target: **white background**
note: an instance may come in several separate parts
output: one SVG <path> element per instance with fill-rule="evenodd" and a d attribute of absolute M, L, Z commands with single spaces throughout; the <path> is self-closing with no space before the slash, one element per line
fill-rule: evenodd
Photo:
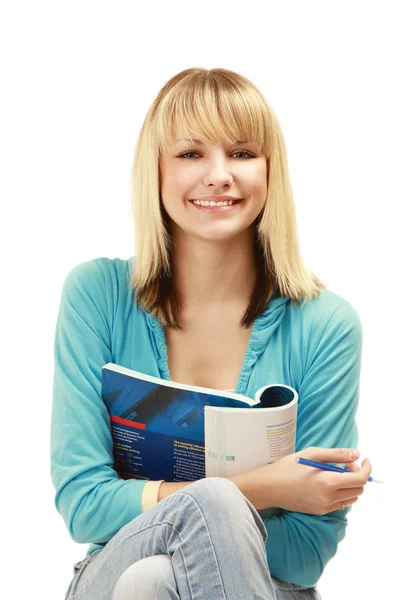
<path fill-rule="evenodd" d="M 128 197 L 129 174 L 137 135 L 149 106 L 163 84 L 181 70 L 194 66 L 231 68 L 252 80 L 274 106 L 285 137 L 297 212 L 301 248 L 306 265 L 334 292 L 350 301 L 361 317 L 364 336 L 359 419 L 361 458 L 370 457 L 375 477 L 385 480 L 385 485 L 370 483 L 349 516 L 347 535 L 318 583 L 323 600 L 392 597 L 397 587 L 398 534 L 397 483 L 399 338 L 399 246 L 397 228 L 399 197 L 399 94 L 397 90 L 399 41 L 395 2 L 316 1 L 286 2 L 91 2 L 10 2 L 0 10 L 1 80 L 1 156 L 3 355 L 2 397 L 3 401 L 3 548 L 8 556 L 1 589 L 14 591 L 6 597 L 62 600 L 72 576 L 73 564 L 85 556 L 88 546 L 75 544 L 55 507 L 49 455 L 54 332 L 63 280 L 74 265 L 97 257 L 128 258 L 134 254 L 134 236 Z"/>

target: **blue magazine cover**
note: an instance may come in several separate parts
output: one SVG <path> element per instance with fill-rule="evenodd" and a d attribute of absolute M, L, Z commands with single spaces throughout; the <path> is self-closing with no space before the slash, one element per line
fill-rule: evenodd
<path fill-rule="evenodd" d="M 113 440 L 114 468 L 123 480 L 128 478 L 173 481 L 193 481 L 206 477 L 205 434 L 205 411 L 214 406 L 219 418 L 224 411 L 240 419 L 238 427 L 243 427 L 243 415 L 247 413 L 271 411 L 291 410 L 290 416 L 297 415 L 297 392 L 285 384 L 271 384 L 258 391 L 254 400 L 238 394 L 183 384 L 151 376 L 111 363 L 102 366 L 102 396 L 110 416 L 110 427 Z M 269 448 L 279 440 L 280 449 L 284 438 L 288 441 L 286 455 L 295 445 L 295 417 L 282 424 L 281 411 L 271 425 Z M 214 426 L 216 422 L 210 421 L 210 430 L 217 438 L 219 430 Z M 228 461 L 234 459 L 233 455 L 222 457 Z M 248 433 L 253 434 L 254 420 Z M 211 461 L 213 452 L 209 452 Z"/>

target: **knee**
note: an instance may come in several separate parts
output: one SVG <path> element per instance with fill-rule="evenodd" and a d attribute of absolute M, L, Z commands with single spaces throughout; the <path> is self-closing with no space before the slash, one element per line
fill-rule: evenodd
<path fill-rule="evenodd" d="M 256 524 L 265 541 L 267 537 L 267 532 L 264 524 L 260 516 L 255 508 L 236 485 L 231 480 L 220 477 L 211 477 L 199 480 L 181 490 L 181 493 L 190 495 L 200 507 L 203 514 L 216 520 L 221 519 L 225 524 L 232 523 L 232 530 L 239 531 L 240 527 L 247 528 L 249 523 Z"/>
<path fill-rule="evenodd" d="M 188 490 L 195 490 L 204 495 L 228 497 L 232 497 L 236 495 L 243 498 L 243 495 L 239 488 L 229 479 L 221 477 L 210 477 L 202 479 L 196 481 L 182 490 L 184 494 Z"/>
<path fill-rule="evenodd" d="M 176 583 L 173 571 L 170 557 L 167 555 L 156 555 L 142 559 L 131 565 L 123 572 L 117 582 L 113 592 L 112 600 L 150 600 L 162 597 L 164 598 L 175 597 L 171 592 L 176 592 Z"/>
<path fill-rule="evenodd" d="M 204 500 L 206 506 L 210 507 L 213 512 L 219 509 L 226 511 L 227 508 L 232 508 L 246 504 L 246 499 L 240 490 L 231 480 L 220 477 L 211 477 L 199 480 L 188 486 L 182 489 L 182 493 L 187 493 L 197 500 Z"/>

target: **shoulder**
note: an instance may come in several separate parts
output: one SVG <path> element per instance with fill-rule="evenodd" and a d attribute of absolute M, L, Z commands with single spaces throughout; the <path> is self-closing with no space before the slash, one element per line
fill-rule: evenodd
<path fill-rule="evenodd" d="M 306 333 L 309 340 L 312 345 L 319 343 L 322 339 L 329 343 L 329 340 L 337 340 L 350 335 L 355 343 L 361 343 L 362 337 L 362 325 L 360 316 L 357 310 L 349 300 L 325 288 L 317 298 L 298 305 L 291 303 L 292 312 L 300 322 L 304 333 Z"/>
<path fill-rule="evenodd" d="M 115 259 L 100 257 L 79 263 L 72 268 L 66 275 L 61 292 L 60 310 L 61 320 L 65 314 L 70 319 L 77 318 L 90 326 L 94 330 L 101 330 L 105 327 L 109 332 L 114 330 L 117 312 L 122 305 L 122 312 L 127 305 L 132 306 L 130 284 L 129 260 Z"/>
<path fill-rule="evenodd" d="M 129 259 L 100 257 L 76 264 L 67 274 L 64 283 L 64 291 L 71 291 L 77 288 L 88 291 L 95 289 L 99 290 L 101 288 L 106 292 L 111 292 L 118 289 L 122 286 L 127 286 L 130 278 Z"/>
<path fill-rule="evenodd" d="M 342 322 L 355 326 L 360 326 L 361 322 L 360 317 L 358 312 L 351 302 L 347 299 L 327 289 L 323 289 L 319 297 L 309 302 L 309 310 L 316 320 L 318 320 L 327 325 L 331 321 L 336 324 Z"/>
<path fill-rule="evenodd" d="M 61 297 L 61 303 L 70 305 L 78 313 L 83 316 L 99 317 L 104 321 L 113 324 L 119 305 L 132 305 L 132 292 L 130 283 L 129 260 L 114 258 L 99 257 L 77 264 L 68 272 L 63 285 Z"/>

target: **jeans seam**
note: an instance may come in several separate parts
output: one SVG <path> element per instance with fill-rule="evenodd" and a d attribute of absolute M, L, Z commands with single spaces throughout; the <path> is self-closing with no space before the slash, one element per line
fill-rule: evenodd
<path fill-rule="evenodd" d="M 223 592 L 223 600 L 227 600 L 226 591 L 222 580 L 220 568 L 208 526 L 202 510 L 195 498 L 186 492 L 177 491 L 172 496 L 184 496 L 190 498 L 190 500 L 194 502 L 200 512 L 210 543 L 213 554 L 218 570 L 219 581 Z M 119 547 L 120 544 L 128 539 L 128 538 L 140 533 L 155 526 L 166 524 L 170 525 L 181 541 L 183 541 L 179 532 L 175 529 L 174 524 L 167 520 L 162 520 L 143 527 L 133 532 L 122 539 L 113 549 L 110 553 L 114 550 Z M 81 591 L 82 593 L 96 573 L 93 573 L 85 583 L 81 590 L 77 592 L 76 596 L 70 600 L 79 600 Z M 180 550 L 185 566 L 187 579 L 191 593 L 192 595 L 192 589 L 190 583 L 186 562 L 182 550 Z M 101 554 L 107 548 L 105 547 L 100 551 L 95 554 Z M 168 498 L 172 498 L 171 494 Z M 166 501 L 168 497 L 167 498 L 163 499 Z"/>
<path fill-rule="evenodd" d="M 146 530 L 164 523 L 166 523 L 173 526 L 173 524 L 168 521 L 161 521 L 163 522 L 159 522 L 153 523 L 142 528 L 130 534 L 125 537 L 110 551 L 106 554 L 109 555 L 115 550 L 125 541 L 131 537 Z M 81 592 L 93 578 L 95 574 L 94 572 L 87 580 L 84 585 L 82 589 L 76 594 L 77 598 L 71 598 L 71 600 L 78 600 L 78 596 Z M 101 550 L 98 554 L 102 554 Z"/>
<path fill-rule="evenodd" d="M 211 536 L 208 527 L 207 522 L 202 511 L 200 506 L 198 505 L 197 501 L 194 497 L 187 493 L 178 491 L 174 494 L 181 496 L 185 496 L 191 499 L 195 503 L 198 508 L 203 519 L 204 524 L 210 541 L 215 561 L 218 567 L 218 574 L 221 586 L 223 591 L 224 599 L 225 600 L 227 599 L 225 588 L 222 580 L 220 568 L 215 551 Z"/>
<path fill-rule="evenodd" d="M 184 541 L 180 533 L 175 529 L 174 524 L 166 520 L 156 522 L 146 526 L 128 535 L 121 540 L 119 544 L 114 547 L 110 554 L 117 548 L 125 541 L 130 538 L 148 529 L 150 529 L 156 526 L 167 524 L 172 527 L 172 528 L 178 536 L 181 541 Z M 216 558 L 214 548 L 212 543 L 210 534 L 203 514 L 196 501 L 196 505 L 197 505 L 203 518 L 210 541 L 215 559 L 218 566 L 218 573 L 221 584 L 223 591 L 224 596 L 224 600 L 226 600 L 226 595 L 224 587 L 222 581 L 219 567 L 218 562 Z M 84 591 L 87 586 L 94 577 L 95 573 L 93 573 L 87 580 L 83 586 L 70 600 L 79 600 L 80 596 Z M 193 598 L 192 589 L 190 584 L 190 580 L 188 576 L 188 570 L 186 564 L 186 560 L 181 548 L 179 548 L 185 566 L 186 574 L 188 581 L 189 588 Z M 189 497 L 194 501 L 195 501 L 193 497 L 186 494 L 185 495 Z"/>

